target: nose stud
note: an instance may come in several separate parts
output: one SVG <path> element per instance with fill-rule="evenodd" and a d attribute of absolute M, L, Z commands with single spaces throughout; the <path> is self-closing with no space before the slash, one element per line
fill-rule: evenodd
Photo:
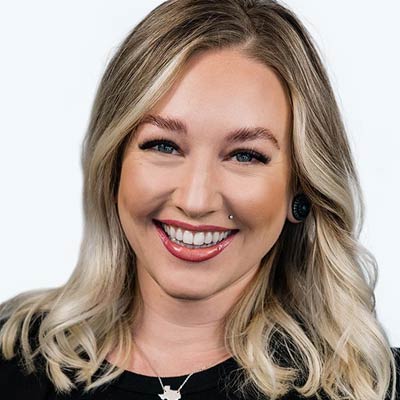
<path fill-rule="evenodd" d="M 231 221 L 233 219 L 233 215 L 229 215 L 228 217 Z"/>

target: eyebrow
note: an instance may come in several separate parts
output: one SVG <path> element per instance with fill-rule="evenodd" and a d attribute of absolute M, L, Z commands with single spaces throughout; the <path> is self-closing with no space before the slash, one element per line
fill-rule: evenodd
<path fill-rule="evenodd" d="M 226 138 L 227 142 L 230 144 L 234 144 L 239 142 L 250 141 L 260 139 L 272 142 L 275 147 L 280 150 L 279 142 L 270 129 L 263 127 L 241 127 L 230 132 Z M 147 123 L 154 125 L 162 129 L 175 133 L 187 135 L 188 130 L 185 123 L 178 119 L 170 117 L 163 117 L 159 115 L 147 114 L 139 121 L 138 126 Z"/>

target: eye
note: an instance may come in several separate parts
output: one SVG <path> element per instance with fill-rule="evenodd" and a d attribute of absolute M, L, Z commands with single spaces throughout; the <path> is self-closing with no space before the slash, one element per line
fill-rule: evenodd
<path fill-rule="evenodd" d="M 255 159 L 259 162 L 264 163 L 262 164 L 267 164 L 271 161 L 269 157 L 264 154 L 259 152 L 254 149 L 239 149 L 230 155 L 231 157 L 235 156 L 239 156 L 238 160 L 240 160 L 240 163 L 245 164 L 249 163 L 249 165 L 253 164 L 255 164 L 251 162 L 251 159 Z M 245 155 L 245 157 L 242 156 Z"/>
<path fill-rule="evenodd" d="M 240 164 L 249 165 L 253 165 L 258 163 L 267 164 L 271 161 L 270 157 L 251 148 L 243 148 L 236 150 L 230 154 L 230 157 L 239 156 L 238 160 Z M 155 151 L 167 154 L 171 154 L 174 150 L 178 151 L 179 147 L 173 142 L 169 140 L 161 138 L 146 141 L 139 145 L 139 148 L 143 150 L 156 148 Z M 253 159 L 257 160 L 256 162 L 252 162 Z"/>
<path fill-rule="evenodd" d="M 149 149 L 155 147 L 159 147 L 157 148 L 162 150 L 155 150 L 162 153 L 171 154 L 171 151 L 176 150 L 178 150 L 178 147 L 171 141 L 165 139 L 159 138 L 161 139 L 156 139 L 148 141 L 145 142 L 139 145 L 139 148 L 143 150 Z"/>

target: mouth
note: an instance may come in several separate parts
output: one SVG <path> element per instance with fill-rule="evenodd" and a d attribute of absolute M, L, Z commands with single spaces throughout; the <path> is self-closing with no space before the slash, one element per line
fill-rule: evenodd
<path fill-rule="evenodd" d="M 239 229 L 235 229 L 222 232 L 212 232 L 208 231 L 202 232 L 197 232 L 193 235 L 194 232 L 184 230 L 178 227 L 168 226 L 153 218 L 153 222 L 156 228 L 160 238 L 165 247 L 171 254 L 180 259 L 195 262 L 204 261 L 221 253 L 233 240 L 234 236 L 238 233 Z"/>

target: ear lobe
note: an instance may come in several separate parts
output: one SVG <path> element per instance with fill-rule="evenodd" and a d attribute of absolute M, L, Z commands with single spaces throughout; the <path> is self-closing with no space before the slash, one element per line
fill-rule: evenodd
<path fill-rule="evenodd" d="M 297 193 L 291 200 L 288 206 L 288 220 L 293 223 L 303 222 L 307 217 L 311 209 L 311 205 L 310 201 L 307 196 L 303 193 Z"/>
<path fill-rule="evenodd" d="M 302 222 L 294 218 L 293 213 L 293 208 L 292 210 L 293 204 L 293 197 L 292 195 L 288 204 L 287 217 L 287 218 L 291 223 L 295 223 L 296 224 Z"/>

